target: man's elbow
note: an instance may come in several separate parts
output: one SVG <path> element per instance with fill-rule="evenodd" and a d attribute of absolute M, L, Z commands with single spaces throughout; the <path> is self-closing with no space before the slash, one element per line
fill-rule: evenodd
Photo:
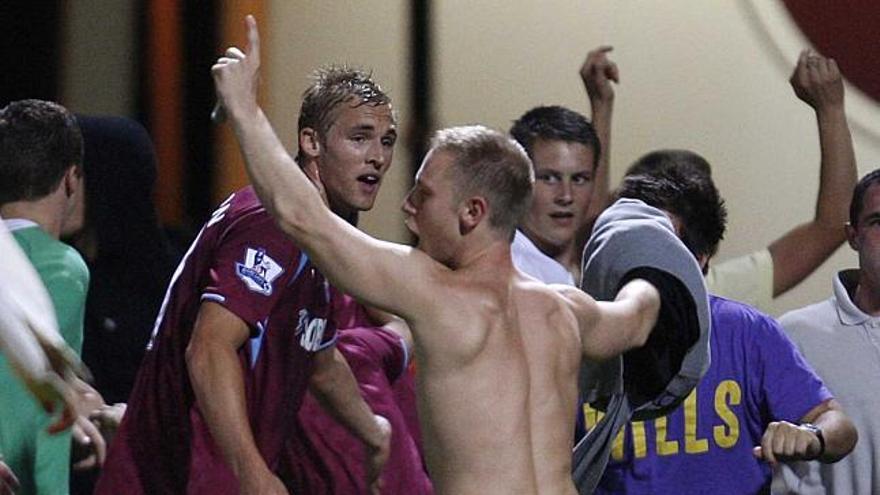
<path fill-rule="evenodd" d="M 854 448 L 858 441 L 858 432 L 851 420 L 846 415 L 841 412 L 840 424 L 833 438 L 826 439 L 829 448 L 827 449 L 825 454 L 820 460 L 824 463 L 835 463 L 847 456 Z"/>
<path fill-rule="evenodd" d="M 294 205 L 292 201 L 287 200 L 283 197 L 277 197 L 273 199 L 270 211 L 275 219 L 280 229 L 287 234 L 295 238 L 302 233 L 305 220 L 302 208 Z"/>
<path fill-rule="evenodd" d="M 195 388 L 204 383 L 204 379 L 210 372 L 213 352 L 210 345 L 198 342 L 190 342 L 185 351 L 185 361 L 190 380 Z"/>
<path fill-rule="evenodd" d="M 661 297 L 656 288 L 652 285 L 648 285 L 648 289 L 642 293 L 638 303 L 638 308 L 639 324 L 631 342 L 633 348 L 645 346 L 652 332 L 657 325 L 661 307 Z"/>
<path fill-rule="evenodd" d="M 315 367 L 309 378 L 309 387 L 313 394 L 322 398 L 331 393 L 335 386 L 336 382 L 336 363 L 332 359 L 327 362 Z"/>

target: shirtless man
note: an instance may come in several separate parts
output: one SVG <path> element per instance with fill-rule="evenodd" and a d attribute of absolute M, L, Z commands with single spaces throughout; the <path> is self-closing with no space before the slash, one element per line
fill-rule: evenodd
<path fill-rule="evenodd" d="M 645 280 L 633 279 L 623 286 L 614 302 L 597 302 L 575 288 L 542 284 L 516 270 L 511 262 L 510 241 L 528 201 L 534 180 L 531 165 L 522 148 L 503 135 L 479 126 L 448 129 L 438 132 L 403 206 L 408 227 L 419 239 L 417 249 L 373 239 L 330 212 L 311 183 L 286 152 L 256 101 L 259 60 L 259 38 L 254 18 L 248 16 L 248 49 L 237 57 L 221 59 L 212 69 L 218 94 L 232 124 L 256 190 L 283 229 L 303 247 L 336 287 L 374 306 L 404 317 L 412 328 L 419 365 L 419 397 L 427 460 L 437 493 L 576 493 L 570 475 L 573 423 L 577 399 L 577 372 L 582 358 L 603 360 L 646 342 L 662 304 L 659 292 Z"/>

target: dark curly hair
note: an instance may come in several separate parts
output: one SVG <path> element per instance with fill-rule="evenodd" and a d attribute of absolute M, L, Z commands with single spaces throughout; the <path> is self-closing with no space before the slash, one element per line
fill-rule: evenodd
<path fill-rule="evenodd" d="M 716 253 L 725 231 L 727 214 L 725 205 L 710 177 L 706 175 L 689 173 L 684 170 L 675 168 L 669 168 L 650 174 L 641 174 L 626 176 L 617 192 L 617 197 L 639 199 L 647 204 L 675 215 L 682 222 L 681 240 L 696 257 L 703 255 L 711 257 Z"/>

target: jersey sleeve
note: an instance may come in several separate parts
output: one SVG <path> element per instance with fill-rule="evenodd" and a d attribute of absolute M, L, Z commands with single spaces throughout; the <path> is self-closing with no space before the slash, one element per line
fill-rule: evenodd
<path fill-rule="evenodd" d="M 765 397 L 767 410 L 773 420 L 782 420 L 796 423 L 813 408 L 833 397 L 820 378 L 777 323 L 766 316 L 760 332 L 753 332 L 754 338 L 751 344 L 761 357 L 762 374 L 760 382 Z"/>
<path fill-rule="evenodd" d="M 386 341 L 387 350 L 384 354 L 384 358 L 383 362 L 386 375 L 391 383 L 398 379 L 408 368 L 410 361 L 409 351 L 402 337 L 390 331 L 382 330 L 383 337 Z"/>
<path fill-rule="evenodd" d="M 259 332 L 259 327 L 265 324 L 265 320 L 287 286 L 303 267 L 305 259 L 296 248 L 275 226 L 269 215 L 262 211 L 258 213 L 237 218 L 228 225 L 220 224 L 215 227 L 226 229 L 218 236 L 208 272 L 208 278 L 201 295 L 202 301 L 210 301 L 220 304 L 240 318 L 250 327 L 252 333 Z"/>
<path fill-rule="evenodd" d="M 370 367 L 380 369 L 385 376 L 388 382 L 393 384 L 407 369 L 409 365 L 409 352 L 403 339 L 396 333 L 381 327 L 358 327 L 342 330 L 346 357 L 350 359 L 352 353 L 357 352 L 356 358 L 370 363 Z"/>
<path fill-rule="evenodd" d="M 60 332 L 67 344 L 80 355 L 82 348 L 84 312 L 86 296 L 89 284 L 89 274 L 84 260 L 71 248 L 62 255 L 45 264 L 41 271 L 43 281 L 54 307 Z"/>

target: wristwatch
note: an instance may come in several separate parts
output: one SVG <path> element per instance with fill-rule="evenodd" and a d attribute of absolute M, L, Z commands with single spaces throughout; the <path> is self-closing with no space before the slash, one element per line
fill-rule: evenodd
<path fill-rule="evenodd" d="M 824 454 L 826 445 L 822 429 L 811 423 L 802 423 L 798 426 L 801 428 L 811 432 L 819 439 L 820 449 L 818 453 L 815 457 L 817 459 Z"/>

